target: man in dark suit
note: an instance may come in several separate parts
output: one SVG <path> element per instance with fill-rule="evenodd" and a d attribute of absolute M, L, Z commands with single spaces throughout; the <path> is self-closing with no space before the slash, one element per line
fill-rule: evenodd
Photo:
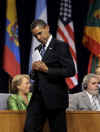
<path fill-rule="evenodd" d="M 40 132 L 47 117 L 48 119 L 49 125 L 51 132 L 66 132 L 65 110 L 68 106 L 68 87 L 65 82 L 65 78 L 73 76 L 75 74 L 75 70 L 73 60 L 69 51 L 69 49 L 68 44 L 58 40 L 53 39 L 53 38 L 49 31 L 49 26 L 42 20 L 35 20 L 32 24 L 32 33 L 37 39 L 37 40 L 41 42 L 41 46 L 40 44 L 35 50 L 39 55 L 41 54 L 40 60 L 32 63 L 32 69 L 34 73 L 34 81 L 35 79 L 34 86 L 34 92 L 27 110 L 27 116 L 25 126 L 25 132 Z M 44 56 L 42 52 L 44 49 L 45 51 Z"/>

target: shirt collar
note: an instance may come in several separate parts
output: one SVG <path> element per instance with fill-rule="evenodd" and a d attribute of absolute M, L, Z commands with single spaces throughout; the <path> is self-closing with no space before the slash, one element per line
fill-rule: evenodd
<path fill-rule="evenodd" d="M 91 101 L 92 98 L 92 95 L 87 91 L 86 92 L 89 97 Z"/>
<path fill-rule="evenodd" d="M 46 50 L 49 45 L 52 39 L 52 35 L 51 34 L 46 44 L 45 43 L 45 48 Z"/>

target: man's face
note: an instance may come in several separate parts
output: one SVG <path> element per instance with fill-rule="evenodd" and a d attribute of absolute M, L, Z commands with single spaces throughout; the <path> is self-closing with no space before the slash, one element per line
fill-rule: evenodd
<path fill-rule="evenodd" d="M 43 44 L 47 44 L 46 43 L 50 35 L 49 30 L 49 26 L 48 25 L 46 26 L 36 26 L 33 30 L 32 28 L 32 33 L 37 39 L 37 40 Z"/>
<path fill-rule="evenodd" d="M 99 82 L 98 78 L 94 77 L 90 79 L 88 83 L 87 90 L 90 94 L 95 95 L 97 95 L 99 93 L 98 82 Z"/>

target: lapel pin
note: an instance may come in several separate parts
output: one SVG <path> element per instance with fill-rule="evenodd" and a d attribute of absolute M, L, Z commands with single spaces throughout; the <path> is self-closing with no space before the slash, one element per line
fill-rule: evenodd
<path fill-rule="evenodd" d="M 49 49 L 52 50 L 51 46 Z"/>

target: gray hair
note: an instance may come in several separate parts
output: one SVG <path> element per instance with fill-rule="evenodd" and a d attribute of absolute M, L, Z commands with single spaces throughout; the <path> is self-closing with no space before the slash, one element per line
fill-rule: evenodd
<path fill-rule="evenodd" d="M 91 78 L 98 78 L 96 74 L 92 73 L 88 73 L 90 74 L 85 75 L 83 79 L 82 86 L 82 87 L 83 90 L 87 89 L 88 82 L 89 82 Z"/>

